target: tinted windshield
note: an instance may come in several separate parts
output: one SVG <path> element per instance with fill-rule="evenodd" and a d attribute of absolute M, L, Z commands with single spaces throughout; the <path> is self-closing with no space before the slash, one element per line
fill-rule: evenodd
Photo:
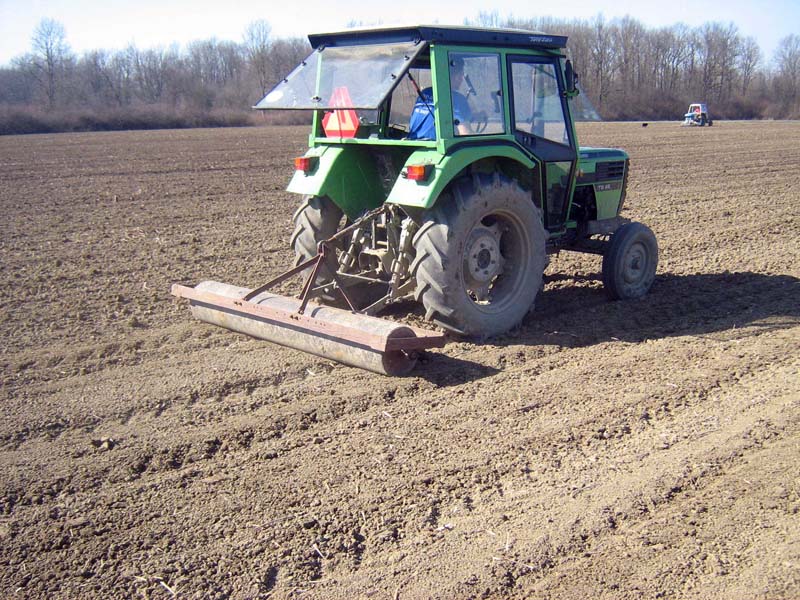
<path fill-rule="evenodd" d="M 338 108 L 377 109 L 425 45 L 421 43 L 403 42 L 404 43 L 330 47 L 316 50 L 256 105 L 257 109 L 325 109 Z"/>

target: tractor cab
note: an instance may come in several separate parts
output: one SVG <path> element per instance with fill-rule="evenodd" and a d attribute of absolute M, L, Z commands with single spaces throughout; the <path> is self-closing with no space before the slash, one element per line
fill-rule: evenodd
<path fill-rule="evenodd" d="M 327 139 L 393 140 L 397 142 L 429 142 L 473 135 L 502 135 L 507 133 L 506 107 L 504 102 L 501 51 L 470 52 L 455 42 L 478 42 L 462 28 L 421 28 L 409 30 L 372 30 L 308 36 L 315 51 L 256 105 L 257 109 L 314 110 L 317 117 L 312 135 L 322 144 Z M 449 46 L 423 38 L 442 37 L 451 29 L 463 35 L 449 37 L 454 43 Z M 417 122 L 426 121 L 426 126 L 413 132 L 413 117 Z"/>
<path fill-rule="evenodd" d="M 456 179 L 478 168 L 503 168 L 520 181 L 543 211 L 548 231 L 563 233 L 570 216 L 570 198 L 578 168 L 578 147 L 568 100 L 577 95 L 571 66 L 563 53 L 567 38 L 525 31 L 422 26 L 413 28 L 357 30 L 308 36 L 314 51 L 255 106 L 259 109 L 312 110 L 314 115 L 306 168 L 296 173 L 287 189 L 302 194 L 327 195 L 351 218 L 385 202 L 426 210 L 432 208 L 443 191 Z M 359 197 L 336 189 L 341 171 L 347 179 L 346 188 L 362 190 Z"/>

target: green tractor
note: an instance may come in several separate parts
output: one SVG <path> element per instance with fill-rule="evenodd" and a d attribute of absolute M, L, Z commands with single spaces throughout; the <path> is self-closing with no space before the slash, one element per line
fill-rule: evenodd
<path fill-rule="evenodd" d="M 442 338 L 424 330 L 375 333 L 384 320 L 371 317 L 393 303 L 412 300 L 422 303 L 426 318 L 452 334 L 481 338 L 501 334 L 518 325 L 534 305 L 550 254 L 565 250 L 603 255 L 602 278 L 606 293 L 615 300 L 641 297 L 654 281 L 658 254 L 656 238 L 647 226 L 621 218 L 629 166 L 628 154 L 619 149 L 579 147 L 570 105 L 578 93 L 573 65 L 564 55 L 567 38 L 526 31 L 456 27 L 420 26 L 349 31 L 308 36 L 314 51 L 256 105 L 257 109 L 308 110 L 314 115 L 307 153 L 297 159 L 288 190 L 302 196 L 291 241 L 296 257 L 295 269 L 254 290 L 206 282 L 194 288 L 179 286 L 172 293 L 189 298 L 203 320 L 381 372 L 407 371 L 415 349 L 443 344 Z M 251 307 L 289 300 L 266 291 L 277 282 L 300 272 L 307 278 L 297 304 L 278 306 L 268 318 Z M 296 342 L 297 316 L 309 316 L 308 307 L 317 312 L 298 335 L 315 337 L 313 343 Z M 356 355 L 366 346 L 378 352 L 379 366 Z M 241 324 L 231 324 L 231 311 L 241 311 L 244 303 L 249 311 Z M 318 349 L 319 337 L 342 346 L 330 351 Z M 370 346 L 361 339 L 365 330 L 378 341 Z M 267 318 L 269 330 L 247 322 Z M 394 353 L 393 366 L 386 367 L 383 355 Z"/>

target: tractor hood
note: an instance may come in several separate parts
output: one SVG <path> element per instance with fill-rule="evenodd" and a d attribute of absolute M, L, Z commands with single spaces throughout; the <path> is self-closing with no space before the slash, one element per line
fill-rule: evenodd
<path fill-rule="evenodd" d="M 611 160 L 623 160 L 628 158 L 628 154 L 624 150 L 613 148 L 580 147 L 579 152 L 579 157 L 580 161 L 592 161 L 600 159 Z"/>

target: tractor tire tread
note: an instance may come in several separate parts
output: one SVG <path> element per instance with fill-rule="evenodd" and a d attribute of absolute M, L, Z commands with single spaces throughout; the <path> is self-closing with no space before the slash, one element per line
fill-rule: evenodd
<path fill-rule="evenodd" d="M 343 213 L 331 200 L 323 196 L 306 196 L 301 204 L 293 215 L 294 229 L 290 240 L 290 244 L 295 253 L 295 266 L 317 255 L 317 246 L 319 242 L 334 235 L 338 229 Z"/>
<path fill-rule="evenodd" d="M 446 329 L 459 335 L 484 337 L 501 333 L 516 325 L 533 306 L 534 295 L 522 316 L 495 316 L 490 325 L 476 324 L 457 308 L 457 298 L 464 293 L 458 285 L 453 286 L 446 273 L 459 269 L 458 258 L 448 256 L 448 250 L 456 246 L 460 240 L 453 238 L 465 232 L 455 231 L 459 214 L 467 212 L 477 203 L 487 206 L 498 198 L 514 197 L 517 202 L 530 201 L 530 195 L 514 182 L 495 172 L 491 174 L 476 174 L 456 180 L 442 196 L 435 207 L 428 213 L 426 222 L 415 235 L 414 242 L 416 256 L 411 266 L 411 273 L 417 282 L 415 297 L 425 308 L 426 318 Z M 536 248 L 529 265 L 534 291 L 538 293 L 544 268 L 546 233 L 542 223 L 540 209 L 531 202 L 534 226 L 531 237 Z"/>
<path fill-rule="evenodd" d="M 620 227 L 612 236 L 608 247 L 603 257 L 602 268 L 602 283 L 608 297 L 613 300 L 620 300 L 637 298 L 646 294 L 653 282 L 658 262 L 658 248 L 655 236 L 650 228 L 643 224 L 634 221 Z M 648 256 L 649 264 L 643 280 L 638 287 L 630 290 L 625 287 L 620 271 L 624 255 L 629 249 L 631 244 L 640 240 L 648 249 Z"/>

